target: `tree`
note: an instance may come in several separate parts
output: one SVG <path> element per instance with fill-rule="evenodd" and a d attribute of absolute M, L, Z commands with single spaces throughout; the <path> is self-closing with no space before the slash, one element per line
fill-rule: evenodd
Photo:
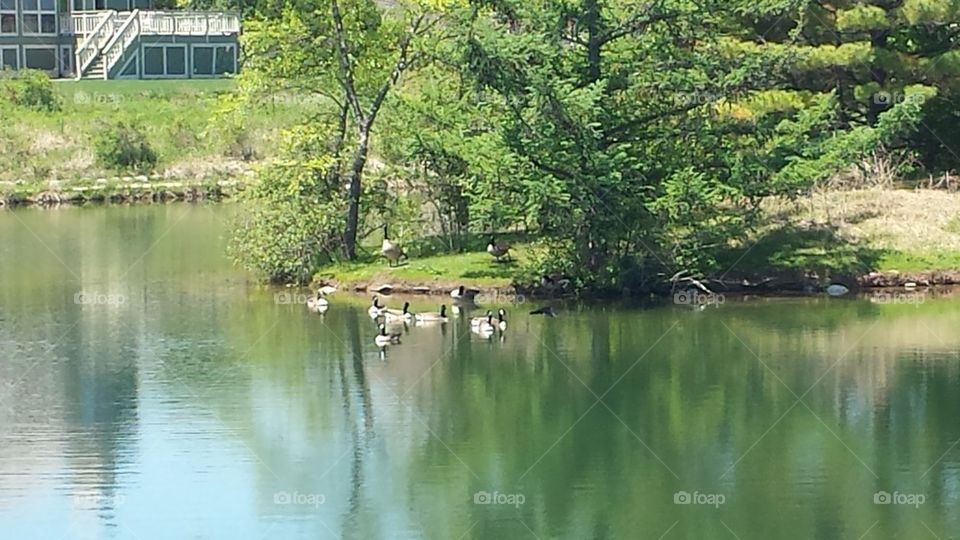
<path fill-rule="evenodd" d="M 329 176 L 343 181 L 347 198 L 341 240 L 342 257 L 355 259 L 362 208 L 363 178 L 369 156 L 374 127 L 388 97 L 400 83 L 403 75 L 421 61 L 423 54 L 416 48 L 441 19 L 437 4 L 406 3 L 382 10 L 371 0 L 322 0 L 318 2 L 295 2 L 288 5 L 279 18 L 249 22 L 244 36 L 247 59 L 241 79 L 241 92 L 254 99 L 267 93 L 289 90 L 301 98 L 320 97 L 332 106 L 324 113 L 335 117 L 328 139 L 330 162 Z"/>
<path fill-rule="evenodd" d="M 538 224 L 544 236 L 553 239 L 551 257 L 568 260 L 586 284 L 601 287 L 636 287 L 679 270 L 705 272 L 714 268 L 714 255 L 748 233 L 759 200 L 769 195 L 797 193 L 823 174 L 831 174 L 855 161 L 869 143 L 894 139 L 913 126 L 927 92 L 914 92 L 918 103 L 896 105 L 873 126 L 853 126 L 838 107 L 844 96 L 828 87 L 770 104 L 770 97 L 790 86 L 802 70 L 849 63 L 861 51 L 856 47 L 831 47 L 831 55 L 814 55 L 810 49 L 761 43 L 742 23 L 743 15 L 756 7 L 756 2 L 661 0 L 651 2 L 586 0 L 533 3 L 509 0 L 478 0 L 469 14 L 463 41 L 465 72 L 482 90 L 498 94 L 507 112 L 502 134 L 507 145 L 533 166 L 542 200 Z M 815 153 L 827 147 L 836 149 L 825 157 Z"/>

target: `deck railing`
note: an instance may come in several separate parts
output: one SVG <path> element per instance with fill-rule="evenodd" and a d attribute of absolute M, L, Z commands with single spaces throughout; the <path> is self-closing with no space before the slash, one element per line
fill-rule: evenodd
<path fill-rule="evenodd" d="M 104 78 L 107 78 L 110 71 L 117 63 L 127 49 L 137 38 L 141 31 L 140 14 L 139 10 L 134 10 L 123 24 L 120 26 L 112 40 L 107 44 L 103 50 L 103 54 Z"/>
<path fill-rule="evenodd" d="M 225 35 L 240 32 L 240 19 L 238 15 L 233 13 L 213 12 L 175 12 L 147 11 L 140 13 L 140 25 L 142 34 L 161 35 Z"/>
<path fill-rule="evenodd" d="M 76 55 L 77 76 L 80 77 L 85 71 L 94 61 L 100 52 L 113 35 L 113 21 L 118 14 L 114 11 L 109 11 L 106 16 L 102 19 L 77 48 Z"/>
<path fill-rule="evenodd" d="M 73 12 L 68 14 L 64 13 L 60 13 L 60 35 L 87 35 L 93 32 L 103 19 L 107 18 L 113 10 L 104 10 L 102 11 L 83 11 Z"/>

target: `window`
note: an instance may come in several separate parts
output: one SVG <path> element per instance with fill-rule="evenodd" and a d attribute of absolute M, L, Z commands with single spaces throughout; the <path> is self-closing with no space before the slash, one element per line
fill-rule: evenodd
<path fill-rule="evenodd" d="M 16 0 L 0 0 L 0 35 L 9 34 L 17 34 L 16 9 Z"/>
<path fill-rule="evenodd" d="M 60 46 L 60 72 L 61 76 L 70 76 L 74 75 L 73 60 L 74 56 L 72 47 L 70 45 Z"/>
<path fill-rule="evenodd" d="M 22 9 L 21 22 L 24 34 L 57 34 L 56 4 L 56 0 L 22 0 Z"/>
<path fill-rule="evenodd" d="M 13 69 L 19 69 L 18 46 L 8 46 L 6 47 L 0 47 L 0 69 L 6 68 Z"/>
<path fill-rule="evenodd" d="M 24 66 L 28 69 L 36 69 L 51 72 L 56 71 L 57 67 L 57 49 L 54 47 L 42 47 L 24 46 Z"/>
<path fill-rule="evenodd" d="M 196 76 L 212 76 L 235 72 L 235 45 L 231 44 L 223 45 L 198 45 L 193 47 L 193 74 Z"/>
<path fill-rule="evenodd" d="M 143 72 L 146 77 L 182 77 L 187 75 L 186 59 L 187 45 L 159 45 L 157 46 L 145 46 L 143 50 Z"/>

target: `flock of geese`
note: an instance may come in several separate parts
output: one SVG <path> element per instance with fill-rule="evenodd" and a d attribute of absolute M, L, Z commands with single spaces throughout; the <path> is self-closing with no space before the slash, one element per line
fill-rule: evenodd
<path fill-rule="evenodd" d="M 447 304 L 441 305 L 438 312 L 410 312 L 410 303 L 406 301 L 401 309 L 391 308 L 380 304 L 380 295 L 373 295 L 367 314 L 377 323 L 378 332 L 374 339 L 376 346 L 383 347 L 400 343 L 402 333 L 390 330 L 390 326 L 401 324 L 413 323 L 417 326 L 441 325 L 447 323 L 452 317 L 447 311 Z M 502 333 L 507 329 L 506 310 L 501 308 L 495 313 L 488 309 L 485 316 L 470 318 L 471 331 L 481 337 L 491 339 L 497 331 Z M 480 291 L 460 286 L 449 293 L 452 299 L 452 316 L 458 316 L 463 312 L 462 308 L 476 307 L 474 301 Z M 329 310 L 330 303 L 327 297 L 337 291 L 334 287 L 324 286 L 319 288 L 316 294 L 307 299 L 306 306 L 311 312 L 322 314 Z M 550 315 L 544 312 L 539 314 Z"/>
<path fill-rule="evenodd" d="M 438 312 L 410 312 L 410 302 L 405 302 L 401 310 L 380 305 L 379 295 L 374 295 L 368 311 L 369 316 L 377 323 L 379 330 L 373 341 L 381 347 L 400 343 L 402 333 L 389 330 L 391 325 L 404 324 L 412 322 L 419 326 L 438 325 L 446 323 L 450 319 L 446 305 L 441 305 Z M 503 332 L 507 329 L 506 312 L 502 307 L 495 313 L 491 310 L 487 311 L 485 316 L 470 318 L 471 331 L 480 336 L 489 339 L 498 331 Z M 389 238 L 388 224 L 383 224 L 383 239 L 380 253 L 388 262 L 389 267 L 399 265 L 401 260 L 408 258 L 401 245 Z M 459 316 L 463 308 L 476 307 L 475 298 L 481 291 L 461 286 L 450 292 L 453 316 Z M 321 314 L 325 313 L 329 308 L 328 296 L 336 292 L 336 288 L 328 285 L 319 288 L 315 296 L 308 298 L 306 305 L 310 311 Z M 512 260 L 510 256 L 511 245 L 490 236 L 486 252 L 498 262 L 508 262 Z M 555 317 L 557 313 L 551 306 L 532 311 L 531 314 Z"/>

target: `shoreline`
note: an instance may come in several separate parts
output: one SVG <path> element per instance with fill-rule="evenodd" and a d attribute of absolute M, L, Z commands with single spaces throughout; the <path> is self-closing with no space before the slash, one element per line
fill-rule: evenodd
<path fill-rule="evenodd" d="M 713 295 L 788 297 L 825 295 L 824 289 L 832 283 L 840 283 L 848 287 L 851 294 L 896 290 L 920 292 L 960 286 L 960 270 L 937 270 L 913 272 L 871 272 L 817 284 L 814 280 L 798 281 L 780 281 L 770 278 L 758 284 L 751 284 L 744 281 L 738 284 L 727 283 L 725 287 L 709 287 Z M 343 291 L 354 294 L 363 294 L 431 296 L 449 296 L 450 292 L 461 285 L 478 292 L 478 296 L 509 301 L 526 297 L 546 300 L 569 298 L 593 299 L 628 298 L 669 298 L 675 291 L 697 289 L 693 284 L 678 285 L 674 288 L 666 285 L 638 295 L 628 290 L 606 293 L 580 295 L 571 290 L 559 294 L 544 291 L 540 289 L 520 287 L 514 284 L 500 285 L 476 285 L 469 282 L 440 281 L 394 280 L 390 282 L 339 280 L 332 278 L 313 281 L 308 287 L 314 289 L 323 285 L 332 285 Z M 714 285 L 709 279 L 703 282 Z"/>
<path fill-rule="evenodd" d="M 50 207 L 62 205 L 81 205 L 91 203 L 118 204 L 145 204 L 177 202 L 217 201 L 233 197 L 244 190 L 247 184 L 240 178 L 202 179 L 181 179 L 158 176 L 140 176 L 87 179 L 71 181 L 21 184 L 10 182 L 0 184 L 0 208 L 35 207 Z"/>

